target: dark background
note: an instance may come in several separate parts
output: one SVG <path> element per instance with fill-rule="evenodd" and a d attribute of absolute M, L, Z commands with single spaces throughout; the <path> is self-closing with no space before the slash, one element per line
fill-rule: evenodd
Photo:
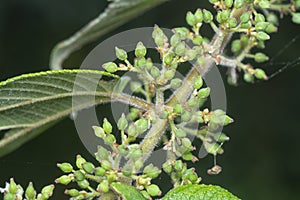
<path fill-rule="evenodd" d="M 206 170 L 212 166 L 213 157 L 206 157 L 198 162 L 197 168 L 205 183 L 218 184 L 228 189 L 243 199 L 271 199 L 275 200 L 288 199 L 300 199 L 299 146 L 300 137 L 299 124 L 300 81 L 299 83 L 300 66 L 298 65 L 284 71 L 269 81 L 253 84 L 240 83 L 239 87 L 226 86 L 228 102 L 228 113 L 235 118 L 235 123 L 224 129 L 230 136 L 232 140 L 224 145 L 225 154 L 218 157 L 218 163 L 223 166 L 223 172 L 217 176 L 206 176 Z M 0 0 L 0 80 L 24 73 L 47 70 L 50 51 L 57 42 L 68 37 L 97 15 L 107 6 L 107 1 L 91 0 L 84 1 L 78 0 L 25 0 Z M 13 176 L 22 186 L 33 180 L 39 190 L 43 185 L 51 183 L 62 173 L 55 166 L 56 162 L 69 161 L 74 163 L 76 154 L 80 153 L 89 159 L 93 159 L 81 143 L 71 120 L 66 118 L 65 120 L 14 152 L 0 159 L 0 185 L 4 187 L 4 182 Z M 168 28 L 185 25 L 185 13 L 198 7 L 204 7 L 204 3 L 199 1 L 173 0 L 146 13 L 72 55 L 65 64 L 67 68 L 78 68 L 83 59 L 94 46 L 110 35 L 125 30 L 138 27 L 151 26 L 155 24 Z M 288 62 L 300 58 L 300 39 L 296 39 L 300 34 L 300 26 L 295 25 L 290 22 L 290 16 L 280 22 L 279 33 L 272 36 L 272 42 L 268 42 L 266 51 L 270 56 L 274 56 L 291 40 L 295 38 L 295 42 L 275 58 L 275 65 L 266 63 L 261 66 L 270 74 L 274 73 L 284 66 Z M 62 193 L 64 187 L 59 186 L 54 199 L 64 199 Z"/>

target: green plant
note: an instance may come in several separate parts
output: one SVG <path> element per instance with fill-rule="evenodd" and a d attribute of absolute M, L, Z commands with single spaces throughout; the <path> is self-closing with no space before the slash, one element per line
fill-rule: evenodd
<path fill-rule="evenodd" d="M 198 184 L 201 180 L 192 168 L 187 168 L 182 160 L 195 162 L 197 159 L 193 153 L 195 149 L 187 135 L 193 135 L 201 139 L 207 152 L 215 156 L 222 153 L 222 144 L 229 139 L 220 129 L 233 121 L 221 110 L 210 111 L 202 107 L 209 95 L 210 89 L 204 86 L 202 77 L 215 63 L 229 68 L 228 82 L 232 84 L 237 84 L 237 71 L 242 71 L 245 82 L 253 82 L 255 78 L 260 79 L 267 79 L 266 75 L 262 69 L 254 68 L 249 64 L 244 62 L 244 58 L 252 58 L 258 63 L 267 61 L 268 57 L 262 53 L 250 53 L 253 48 L 263 48 L 265 41 L 270 39 L 269 33 L 276 32 L 278 19 L 270 10 L 276 10 L 283 13 L 288 12 L 292 14 L 294 22 L 299 23 L 298 14 L 294 10 L 300 6 L 298 0 L 282 5 L 280 1 L 257 1 L 212 1 L 217 12 L 215 16 L 208 10 L 197 10 L 186 15 L 186 20 L 192 30 L 182 27 L 174 29 L 174 33 L 169 39 L 157 25 L 152 35 L 162 62 L 161 69 L 147 57 L 147 49 L 142 43 L 138 43 L 135 52 L 135 60 L 130 60 L 124 50 L 116 47 L 116 55 L 119 63 L 111 62 L 102 65 L 106 72 L 90 70 L 66 70 L 52 71 L 20 76 L 1 83 L 1 94 L 3 98 L 0 109 L 2 118 L 1 125 L 2 130 L 10 129 L 0 142 L 1 155 L 8 153 L 53 124 L 62 117 L 95 103 L 103 103 L 114 100 L 125 102 L 129 101 L 133 107 L 127 116 L 122 115 L 117 123 L 118 130 L 114 130 L 108 121 L 104 119 L 102 127 L 94 127 L 95 133 L 110 149 L 99 147 L 96 157 L 101 166 L 96 166 L 77 155 L 76 168 L 66 162 L 58 165 L 66 174 L 56 180 L 57 183 L 66 184 L 76 182 L 82 191 L 75 189 L 66 190 L 67 194 L 77 199 L 100 197 L 104 199 L 114 199 L 116 194 L 125 199 L 129 199 L 136 195 L 135 199 L 149 198 L 160 195 L 160 188 L 150 182 L 162 172 L 153 165 L 143 166 L 145 160 L 162 139 L 164 148 L 169 156 L 163 166 L 163 170 L 170 175 L 175 187 L 187 184 Z M 128 81 L 119 77 L 125 70 L 138 74 L 139 82 L 130 82 L 130 89 L 144 98 L 135 97 L 124 94 L 123 90 Z M 98 83 L 95 101 L 80 101 L 75 107 L 72 103 L 73 98 L 93 95 L 96 91 L 87 89 L 90 85 Z M 195 61 L 185 79 L 175 78 L 175 71 L 182 69 L 180 64 Z M 208 39 L 206 34 L 200 34 L 201 28 L 206 24 L 210 25 L 216 34 L 212 39 Z M 227 44 L 231 44 L 232 55 L 225 55 L 223 51 Z M 115 80 L 98 82 L 99 75 L 105 75 Z M 208 173 L 215 174 L 220 173 L 220 167 L 216 165 Z M 189 128 L 189 124 L 200 124 L 201 128 L 197 130 Z M 172 89 L 174 90 L 169 99 L 165 98 L 164 93 Z M 138 135 L 148 134 L 142 142 L 138 144 Z M 73 90 L 73 83 L 81 85 L 81 89 Z M 6 190 L 5 198 L 16 194 Z M 121 159 L 128 160 L 124 166 L 119 165 Z M 238 35 L 237 39 L 230 42 L 234 32 Z M 56 102 L 63 103 L 63 107 L 56 107 Z M 130 186 L 133 181 L 137 189 Z M 185 44 L 192 41 L 191 47 Z M 98 186 L 94 187 L 91 182 L 95 182 Z M 27 114 L 32 109 L 34 113 Z M 143 168 L 142 174 L 138 171 Z"/>

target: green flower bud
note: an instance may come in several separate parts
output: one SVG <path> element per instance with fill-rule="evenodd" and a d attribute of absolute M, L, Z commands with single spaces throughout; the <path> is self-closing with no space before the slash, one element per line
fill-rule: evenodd
<path fill-rule="evenodd" d="M 104 117 L 103 124 L 103 128 L 105 132 L 105 133 L 110 134 L 112 131 L 112 126 L 109 121 L 105 118 Z"/>
<path fill-rule="evenodd" d="M 180 28 L 176 28 L 174 29 L 176 34 L 177 33 L 180 35 L 181 39 L 181 40 L 185 40 L 187 37 L 189 33 L 189 30 L 187 28 L 183 27 L 178 27 Z"/>
<path fill-rule="evenodd" d="M 197 45 L 201 45 L 203 42 L 203 37 L 199 35 L 197 36 L 192 39 L 194 44 Z"/>
<path fill-rule="evenodd" d="M 255 15 L 255 22 L 257 23 L 261 22 L 265 22 L 265 18 L 263 14 L 262 14 L 259 13 Z"/>
<path fill-rule="evenodd" d="M 144 169 L 143 172 L 147 177 L 154 178 L 158 177 L 158 176 L 160 173 L 161 171 L 156 167 L 152 165 L 154 164 L 149 164 L 151 165 L 147 165 Z"/>
<path fill-rule="evenodd" d="M 181 115 L 181 119 L 183 122 L 187 122 L 190 121 L 191 117 L 192 119 L 192 114 L 190 112 L 186 111 L 184 111 Z"/>
<path fill-rule="evenodd" d="M 106 71 L 110 73 L 114 73 L 114 72 L 118 71 L 118 66 L 113 62 L 108 62 L 102 65 L 102 66 Z"/>
<path fill-rule="evenodd" d="M 300 13 L 292 13 L 292 21 L 297 24 L 300 24 Z"/>
<path fill-rule="evenodd" d="M 146 131 L 148 128 L 149 127 L 148 122 L 147 120 L 142 118 L 142 119 L 137 120 L 135 123 L 138 133 L 140 134 Z"/>
<path fill-rule="evenodd" d="M 192 148 L 192 144 L 189 138 L 182 138 L 182 145 L 187 148 L 190 149 Z"/>
<path fill-rule="evenodd" d="M 132 165 L 128 165 L 128 166 L 125 167 L 127 168 L 123 168 L 122 171 L 123 175 L 127 177 L 131 176 L 133 170 L 133 166 Z"/>
<path fill-rule="evenodd" d="M 86 179 L 85 179 L 81 181 L 77 181 L 78 186 L 83 189 L 84 189 L 88 188 L 90 184 L 89 183 Z"/>
<path fill-rule="evenodd" d="M 271 13 L 269 13 L 267 17 L 267 21 L 274 25 L 278 25 L 278 18 L 275 14 Z"/>
<path fill-rule="evenodd" d="M 198 90 L 199 89 L 203 86 L 203 80 L 201 76 L 198 76 L 195 81 L 194 84 L 194 88 Z"/>
<path fill-rule="evenodd" d="M 225 4 L 227 8 L 231 8 L 233 4 L 233 0 L 225 0 Z"/>
<path fill-rule="evenodd" d="M 190 108 L 197 108 L 199 104 L 198 98 L 196 97 L 191 97 L 187 102 L 187 106 Z"/>
<path fill-rule="evenodd" d="M 152 36 L 155 42 L 158 47 L 162 47 L 167 40 L 167 37 L 166 36 L 160 28 L 156 25 L 154 28 L 154 30 L 152 34 Z"/>
<path fill-rule="evenodd" d="M 104 138 L 105 137 L 105 133 L 102 127 L 94 126 L 93 125 L 94 132 L 96 136 L 100 138 Z"/>
<path fill-rule="evenodd" d="M 129 150 L 129 152 L 128 157 L 134 160 L 135 161 L 139 159 L 143 154 L 143 152 L 139 149 L 133 149 Z"/>
<path fill-rule="evenodd" d="M 181 41 L 181 37 L 180 37 L 179 33 L 176 33 L 171 37 L 170 42 L 170 43 L 172 47 L 176 47 Z"/>
<path fill-rule="evenodd" d="M 234 40 L 231 45 L 231 48 L 232 52 L 236 53 L 240 51 L 242 47 L 241 41 L 239 40 Z"/>
<path fill-rule="evenodd" d="M 146 55 L 147 51 L 146 47 L 144 46 L 142 42 L 139 42 L 136 47 L 135 51 L 135 55 L 138 57 L 144 57 Z"/>
<path fill-rule="evenodd" d="M 169 161 L 165 162 L 162 166 L 163 170 L 167 173 L 170 174 L 172 171 L 172 166 L 170 162 Z"/>
<path fill-rule="evenodd" d="M 104 180 L 98 185 L 97 190 L 97 191 L 105 193 L 109 192 L 109 184 L 107 180 Z"/>
<path fill-rule="evenodd" d="M 8 193 L 4 194 L 4 200 L 16 200 L 16 195 L 11 193 Z"/>
<path fill-rule="evenodd" d="M 246 82 L 251 83 L 255 80 L 254 79 L 253 75 L 249 73 L 245 73 L 243 77 Z"/>
<path fill-rule="evenodd" d="M 250 14 L 247 12 L 243 13 L 240 17 L 241 24 L 242 23 L 247 23 L 250 19 Z"/>
<path fill-rule="evenodd" d="M 241 23 L 241 28 L 248 29 L 252 27 L 252 25 L 251 21 L 246 22 L 248 23 Z"/>
<path fill-rule="evenodd" d="M 205 23 L 209 23 L 212 22 L 213 18 L 213 16 L 211 12 L 209 11 L 204 9 L 203 12 L 203 19 Z"/>
<path fill-rule="evenodd" d="M 129 124 L 128 131 L 128 136 L 132 137 L 136 137 L 138 134 L 138 132 L 137 128 L 135 124 L 131 124 L 130 126 Z"/>
<path fill-rule="evenodd" d="M 117 58 L 124 61 L 125 60 L 127 59 L 127 52 L 124 50 L 117 47 L 115 47 L 115 50 Z"/>
<path fill-rule="evenodd" d="M 55 180 L 56 183 L 59 183 L 65 185 L 69 184 L 74 178 L 75 177 L 64 175 L 60 177 Z"/>
<path fill-rule="evenodd" d="M 117 179 L 117 178 L 116 174 L 109 174 L 107 177 L 108 182 L 111 183 L 116 181 Z"/>
<path fill-rule="evenodd" d="M 186 51 L 186 55 L 189 61 L 190 59 L 190 61 L 193 60 L 197 57 L 197 53 L 194 49 L 190 49 Z"/>
<path fill-rule="evenodd" d="M 122 144 L 118 146 L 118 148 L 120 155 L 125 156 L 127 156 L 128 152 L 127 147 L 126 149 L 126 145 Z"/>
<path fill-rule="evenodd" d="M 178 172 L 181 172 L 183 168 L 183 164 L 181 160 L 176 160 L 174 165 L 174 169 Z"/>
<path fill-rule="evenodd" d="M 235 0 L 234 3 L 234 8 L 239 9 L 237 8 L 242 8 L 240 7 L 244 6 L 244 0 Z"/>
<path fill-rule="evenodd" d="M 169 70 L 166 70 L 164 74 L 164 78 L 168 79 L 168 80 L 172 79 L 175 75 L 176 70 L 172 69 L 167 69 Z"/>
<path fill-rule="evenodd" d="M 111 162 L 107 160 L 103 160 L 101 163 L 101 167 L 107 171 L 111 170 L 112 168 L 112 163 Z"/>
<path fill-rule="evenodd" d="M 221 20 L 222 23 L 227 21 L 229 19 L 230 15 L 230 11 L 228 10 L 224 10 L 220 12 L 220 16 Z"/>
<path fill-rule="evenodd" d="M 153 65 L 152 61 L 149 59 L 148 59 L 146 63 L 146 69 L 149 71 L 152 69 Z"/>
<path fill-rule="evenodd" d="M 185 55 L 186 47 L 184 42 L 182 42 L 178 44 L 175 49 L 175 53 L 179 56 L 184 56 Z"/>
<path fill-rule="evenodd" d="M 185 137 L 186 136 L 186 132 L 179 128 L 180 129 L 175 129 L 174 132 L 176 137 L 181 138 Z"/>
<path fill-rule="evenodd" d="M 79 191 L 75 189 L 71 189 L 69 190 L 65 190 L 65 194 L 66 194 L 72 197 L 76 197 L 79 196 Z"/>
<path fill-rule="evenodd" d="M 187 161 L 192 161 L 194 157 L 192 154 L 193 153 L 188 152 L 186 154 L 185 152 L 182 156 L 183 159 Z"/>
<path fill-rule="evenodd" d="M 114 145 L 114 144 L 116 141 L 116 139 L 114 135 L 110 134 L 111 135 L 107 135 L 104 139 L 104 142 L 105 144 L 110 146 Z"/>
<path fill-rule="evenodd" d="M 136 108 L 130 108 L 130 111 L 127 117 L 128 117 L 128 119 L 133 121 L 134 120 L 139 117 L 139 110 Z"/>
<path fill-rule="evenodd" d="M 96 154 L 96 159 L 101 162 L 103 160 L 108 160 L 110 155 L 110 154 L 107 149 L 101 146 L 100 147 L 99 145 L 98 150 Z"/>
<path fill-rule="evenodd" d="M 78 170 L 74 172 L 75 179 L 78 181 L 81 181 L 85 179 L 85 175 L 83 174 L 84 173 L 79 170 Z"/>
<path fill-rule="evenodd" d="M 255 29 L 257 31 L 264 31 L 267 27 L 269 24 L 268 22 L 258 22 L 257 24 L 256 22 Z"/>
<path fill-rule="evenodd" d="M 43 187 L 41 193 L 46 196 L 50 196 L 48 197 L 52 196 L 54 188 L 54 187 L 53 183 L 52 185 L 50 185 Z"/>
<path fill-rule="evenodd" d="M 229 141 L 230 138 L 225 134 L 224 133 L 221 133 L 217 134 L 217 138 L 216 136 L 217 142 L 222 142 Z"/>
<path fill-rule="evenodd" d="M 256 70 L 255 68 L 255 74 L 254 74 L 257 79 L 265 79 L 266 81 L 267 77 L 265 73 L 262 69 L 257 68 Z"/>
<path fill-rule="evenodd" d="M 173 60 L 173 55 L 170 53 L 168 53 L 168 54 L 164 56 L 163 60 L 165 65 L 169 66 L 172 62 Z"/>
<path fill-rule="evenodd" d="M 29 200 L 35 200 L 36 194 L 36 192 L 33 186 L 33 185 L 31 181 L 26 189 L 25 194 L 26 199 Z"/>
<path fill-rule="evenodd" d="M 117 125 L 119 130 L 123 131 L 127 128 L 128 124 L 128 122 L 124 114 L 124 112 L 121 117 L 119 119 Z"/>
<path fill-rule="evenodd" d="M 278 31 L 278 29 L 275 25 L 271 24 L 270 24 L 266 27 L 265 31 L 268 33 L 273 33 Z"/>
<path fill-rule="evenodd" d="M 142 192 L 141 190 L 141 194 L 145 197 L 143 198 L 150 199 L 151 199 L 151 196 L 146 192 L 148 191 L 143 190 Z"/>
<path fill-rule="evenodd" d="M 262 0 L 257 4 L 262 8 L 270 8 L 270 4 L 269 0 Z"/>
<path fill-rule="evenodd" d="M 234 122 L 234 120 L 230 117 L 227 115 L 225 115 L 224 120 L 224 124 L 223 125 L 225 126 Z"/>
<path fill-rule="evenodd" d="M 95 167 L 92 163 L 88 162 L 85 162 L 82 166 L 84 171 L 90 174 L 92 174 L 94 171 Z"/>
<path fill-rule="evenodd" d="M 242 35 L 240 39 L 241 43 L 243 46 L 247 46 L 249 43 L 249 36 L 247 35 Z"/>
<path fill-rule="evenodd" d="M 197 23 L 202 23 L 203 19 L 203 14 L 201 10 L 202 9 L 197 9 L 194 15 Z"/>
<path fill-rule="evenodd" d="M 82 157 L 79 155 L 77 155 L 76 160 L 76 165 L 78 169 L 82 169 L 82 164 L 86 162 L 86 160 Z"/>
<path fill-rule="evenodd" d="M 173 108 L 173 112 L 177 114 L 181 114 L 183 112 L 183 108 L 182 108 L 181 104 L 176 104 Z"/>
<path fill-rule="evenodd" d="M 210 88 L 203 88 L 199 90 L 198 93 L 198 98 L 203 98 L 201 99 L 207 98 L 210 94 Z"/>
<path fill-rule="evenodd" d="M 97 167 L 96 169 L 95 167 L 95 174 L 96 176 L 100 176 L 101 177 L 105 175 L 106 173 L 105 169 L 101 167 Z"/>
<path fill-rule="evenodd" d="M 9 188 L 8 189 L 9 193 L 16 194 L 16 193 L 18 189 L 18 187 L 13 178 L 11 178 L 10 181 Z"/>
<path fill-rule="evenodd" d="M 147 185 L 146 189 L 149 195 L 153 197 L 154 196 L 160 196 L 162 192 L 161 191 L 157 185 L 153 184 L 152 184 L 148 186 Z"/>
<path fill-rule="evenodd" d="M 193 13 L 189 11 L 186 15 L 186 22 L 191 26 L 195 26 L 197 24 L 197 20 L 195 16 L 193 15 L 195 14 L 191 14 Z"/>
<path fill-rule="evenodd" d="M 159 76 L 160 76 L 160 71 L 157 67 L 153 66 L 150 72 L 153 77 L 155 78 Z"/>
<path fill-rule="evenodd" d="M 159 113 L 159 118 L 162 119 L 166 119 L 168 116 L 170 114 L 166 111 L 164 110 Z"/>
<path fill-rule="evenodd" d="M 231 18 L 228 20 L 228 24 L 230 28 L 234 28 L 237 27 L 238 24 L 236 18 Z"/>
<path fill-rule="evenodd" d="M 57 164 L 57 165 L 63 172 L 68 173 L 72 172 L 73 170 L 73 168 L 71 164 L 67 163 L 63 163 L 61 164 Z"/>
<path fill-rule="evenodd" d="M 172 89 L 176 89 L 180 87 L 182 84 L 182 80 L 178 78 L 174 78 L 176 79 L 172 79 L 170 83 Z"/>
<path fill-rule="evenodd" d="M 269 57 L 262 53 L 256 53 L 254 56 L 255 61 L 259 63 L 261 63 L 267 61 L 268 61 Z"/>

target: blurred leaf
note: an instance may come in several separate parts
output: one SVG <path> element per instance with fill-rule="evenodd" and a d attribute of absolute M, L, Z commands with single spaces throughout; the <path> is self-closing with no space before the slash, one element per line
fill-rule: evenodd
<path fill-rule="evenodd" d="M 214 200 L 221 199 L 234 200 L 238 200 L 240 199 L 236 197 L 226 190 L 218 186 L 208 185 L 200 184 L 202 185 L 188 185 L 180 186 L 168 192 L 162 199 L 163 200 Z"/>
<path fill-rule="evenodd" d="M 68 58 L 70 54 L 79 49 L 83 46 L 93 41 L 115 28 L 138 16 L 147 10 L 155 6 L 167 1 L 168 0 L 115 0 L 109 4 L 108 8 L 96 18 L 90 22 L 84 27 L 69 38 L 57 44 L 52 51 L 50 59 L 50 65 L 51 69 L 62 69 L 63 61 Z"/>
<path fill-rule="evenodd" d="M 4 136 L 0 141 L 0 157 L 17 148 L 27 141 L 31 139 L 64 117 L 75 111 L 95 105 L 115 100 L 132 103 L 137 106 L 143 107 L 148 105 L 141 99 L 136 98 L 132 99 L 129 95 L 123 94 L 119 89 L 117 92 L 113 89 L 119 84 L 119 79 L 111 81 L 106 81 L 100 80 L 102 75 L 115 76 L 98 70 L 58 70 L 22 75 L 0 83 L 0 130 Z"/>

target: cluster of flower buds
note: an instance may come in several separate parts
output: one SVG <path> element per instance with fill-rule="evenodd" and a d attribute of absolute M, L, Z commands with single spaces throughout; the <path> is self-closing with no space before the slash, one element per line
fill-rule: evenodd
<path fill-rule="evenodd" d="M 5 188 L 0 188 L 0 193 L 4 193 L 4 195 L 3 199 L 6 200 L 24 200 L 22 199 L 31 200 L 46 200 L 50 198 L 52 196 L 54 188 L 54 185 L 50 185 L 43 187 L 41 192 L 38 195 L 37 193 L 33 186 L 34 185 L 30 182 L 26 189 L 25 188 L 25 192 L 21 185 L 17 184 L 14 180 L 15 179 L 11 178 L 9 183 L 6 183 Z"/>

